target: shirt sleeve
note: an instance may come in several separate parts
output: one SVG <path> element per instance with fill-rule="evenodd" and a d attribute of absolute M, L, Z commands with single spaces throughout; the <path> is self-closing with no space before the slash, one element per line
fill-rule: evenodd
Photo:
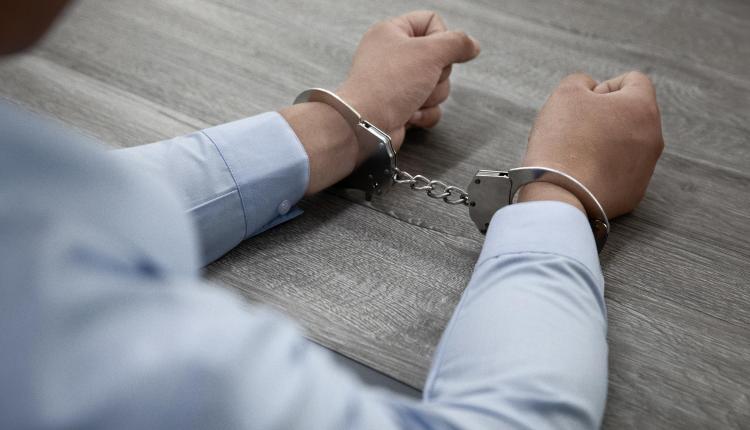
<path fill-rule="evenodd" d="M 202 250 L 202 263 L 207 264 L 230 250 L 243 240 L 293 218 L 303 212 L 295 206 L 305 193 L 309 179 L 309 164 L 307 154 L 294 132 L 282 116 L 274 111 L 224 124 L 172 139 L 112 152 L 125 162 L 160 175 L 179 191 L 185 202 L 185 208 L 195 224 Z"/>
<path fill-rule="evenodd" d="M 304 192 L 305 157 L 279 116 L 268 114 L 154 145 L 120 162 L 57 131 L 5 111 L 0 103 L 0 126 L 7 140 L 0 162 L 0 195 L 16 205 L 0 205 L 0 281 L 8 287 L 0 289 L 0 327 L 0 376 L 6 396 L 0 404 L 0 427 L 107 428 L 454 429 L 514 428 L 523 429 L 590 429 L 599 427 L 604 407 L 607 378 L 606 319 L 601 275 L 594 239 L 584 214 L 571 206 L 557 202 L 524 203 L 503 208 L 494 216 L 475 270 L 437 350 L 421 402 L 368 387 L 334 363 L 325 351 L 313 347 L 288 319 L 274 312 L 247 306 L 240 297 L 201 280 L 197 269 L 195 236 L 177 194 L 188 195 L 192 211 L 228 194 L 236 197 L 217 209 L 223 222 L 233 223 L 231 235 L 216 227 L 226 241 L 214 248 L 215 253 L 279 220 L 279 199 L 292 201 Z M 153 170 L 164 169 L 176 189 L 158 177 L 136 170 L 157 160 Z M 285 150 L 267 149 L 271 144 L 287 145 L 296 163 L 284 157 Z M 288 185 L 267 194 L 267 189 L 280 182 Z"/>
<path fill-rule="evenodd" d="M 593 235 L 586 217 L 575 207 L 559 202 L 530 202 L 505 207 L 494 216 L 472 278 L 441 340 L 424 391 L 426 404 L 445 405 L 460 423 L 463 417 L 476 422 L 475 428 L 592 429 L 599 427 L 604 411 L 607 387 L 606 309 L 603 295 L 604 285 Z"/>
<path fill-rule="evenodd" d="M 41 351 L 45 361 L 45 392 L 53 394 L 59 424 L 93 422 L 105 428 L 159 428 L 410 429 L 596 429 L 600 425 L 605 403 L 607 372 L 606 328 L 601 279 L 594 240 L 585 217 L 576 208 L 560 203 L 540 202 L 515 205 L 499 211 L 493 220 L 482 255 L 471 280 L 438 348 L 422 401 L 370 388 L 336 365 L 325 351 L 312 346 L 289 320 L 273 311 L 245 307 L 238 297 L 190 277 L 156 278 L 147 274 L 136 277 L 110 272 L 94 277 L 88 260 L 73 269 L 76 289 L 83 278 L 97 287 L 85 289 L 94 296 L 74 302 L 65 314 L 86 315 L 86 325 L 78 318 L 57 317 L 52 338 L 66 341 L 54 343 L 54 351 Z M 143 284 L 158 284 L 160 288 L 138 288 Z M 73 384 L 76 388 L 75 395 L 64 395 Z"/>

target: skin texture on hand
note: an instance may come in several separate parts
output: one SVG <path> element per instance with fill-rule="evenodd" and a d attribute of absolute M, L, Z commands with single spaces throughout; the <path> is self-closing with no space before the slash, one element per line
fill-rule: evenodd
<path fill-rule="evenodd" d="M 440 16 L 431 11 L 416 11 L 393 19 L 375 24 L 363 37 L 355 54 L 349 76 L 337 93 L 355 107 L 367 119 L 390 135 L 396 148 L 402 144 L 406 124 L 428 128 L 436 125 L 441 116 L 440 104 L 448 98 L 450 90 L 450 75 L 453 64 L 469 61 L 477 56 L 480 50 L 478 42 L 462 31 L 449 31 Z"/>
<path fill-rule="evenodd" d="M 415 11 L 402 16 L 378 23 L 371 27 L 363 37 L 355 54 L 349 76 L 336 92 L 343 99 L 352 106 L 367 120 L 390 135 L 395 151 L 401 147 L 407 126 L 432 127 L 439 121 L 441 114 L 439 105 L 448 98 L 450 88 L 449 77 L 453 63 L 469 61 L 479 54 L 479 44 L 463 32 L 448 31 L 443 21 L 435 12 Z M 357 144 L 352 131 L 336 111 L 321 103 L 305 103 L 285 108 L 280 111 L 300 139 L 310 159 L 310 181 L 307 193 L 312 194 L 338 182 L 354 170 L 357 158 Z"/>
<path fill-rule="evenodd" d="M 643 197 L 664 145 L 661 129 L 661 121 L 654 88 L 647 76 L 638 72 L 629 72 L 599 84 L 586 74 L 570 75 L 562 81 L 544 105 L 531 132 L 523 165 L 548 167 L 560 170 L 578 179 L 592 192 L 602 205 L 610 219 L 632 211 Z M 518 201 L 545 200 L 559 200 L 583 208 L 572 194 L 553 184 L 534 183 L 522 188 Z"/>

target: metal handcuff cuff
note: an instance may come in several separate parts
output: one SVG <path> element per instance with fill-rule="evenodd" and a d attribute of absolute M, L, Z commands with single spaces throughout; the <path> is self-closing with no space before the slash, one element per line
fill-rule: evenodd
<path fill-rule="evenodd" d="M 506 205 L 513 204 L 515 196 L 521 187 L 532 182 L 550 182 L 567 190 L 580 200 L 590 221 L 598 251 L 602 250 L 608 236 L 610 227 L 608 219 L 602 207 L 591 192 L 575 178 L 560 171 L 544 167 L 521 167 L 506 171 L 480 170 L 475 174 L 467 190 L 419 175 L 412 175 L 396 167 L 396 155 L 388 135 L 361 117 L 358 112 L 334 93 L 324 89 L 311 88 L 298 95 L 293 104 L 319 102 L 329 105 L 337 111 L 353 129 L 359 145 L 357 168 L 347 177 L 338 183 L 336 187 L 363 190 L 367 201 L 371 200 L 373 194 L 380 195 L 387 192 L 393 184 L 409 184 L 412 189 L 424 191 L 432 198 L 441 199 L 447 204 L 469 206 L 470 217 L 482 234 L 486 233 L 491 219 L 495 212 Z"/>

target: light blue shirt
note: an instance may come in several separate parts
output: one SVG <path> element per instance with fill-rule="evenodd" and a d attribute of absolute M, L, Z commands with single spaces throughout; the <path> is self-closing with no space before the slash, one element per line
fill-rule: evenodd
<path fill-rule="evenodd" d="M 607 386 L 606 317 L 602 276 L 593 237 L 585 216 L 573 207 L 556 201 L 516 204 L 500 210 L 493 219 L 473 275 L 437 349 L 421 402 L 365 386 L 355 377 L 336 366 L 327 352 L 310 346 L 297 327 L 284 316 L 263 307 L 248 306 L 241 298 L 200 278 L 200 267 L 248 238 L 300 214 L 294 206 L 308 187 L 308 156 L 290 127 L 278 113 L 267 113 L 158 143 L 120 151 L 108 151 L 54 125 L 0 102 L 0 428 L 73 428 L 450 429 L 516 428 L 527 429 L 591 429 L 601 425 Z"/>

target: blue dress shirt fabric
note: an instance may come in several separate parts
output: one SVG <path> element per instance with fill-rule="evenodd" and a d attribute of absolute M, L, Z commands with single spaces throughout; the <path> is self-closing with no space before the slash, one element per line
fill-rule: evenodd
<path fill-rule="evenodd" d="M 591 230 L 583 213 L 559 201 L 516 204 L 497 211 L 473 275 L 437 349 L 421 402 L 365 386 L 355 376 L 336 366 L 325 351 L 312 347 L 288 318 L 262 306 L 250 306 L 239 297 L 200 278 L 200 268 L 247 238 L 301 214 L 294 206 L 307 189 L 309 167 L 304 149 L 288 124 L 276 113 L 267 113 L 162 142 L 119 151 L 108 151 L 58 126 L 0 102 L 0 324 L 0 428 L 128 428 L 377 429 L 588 429 L 600 426 L 607 390 L 606 314 L 603 293 L 604 283 Z"/>

